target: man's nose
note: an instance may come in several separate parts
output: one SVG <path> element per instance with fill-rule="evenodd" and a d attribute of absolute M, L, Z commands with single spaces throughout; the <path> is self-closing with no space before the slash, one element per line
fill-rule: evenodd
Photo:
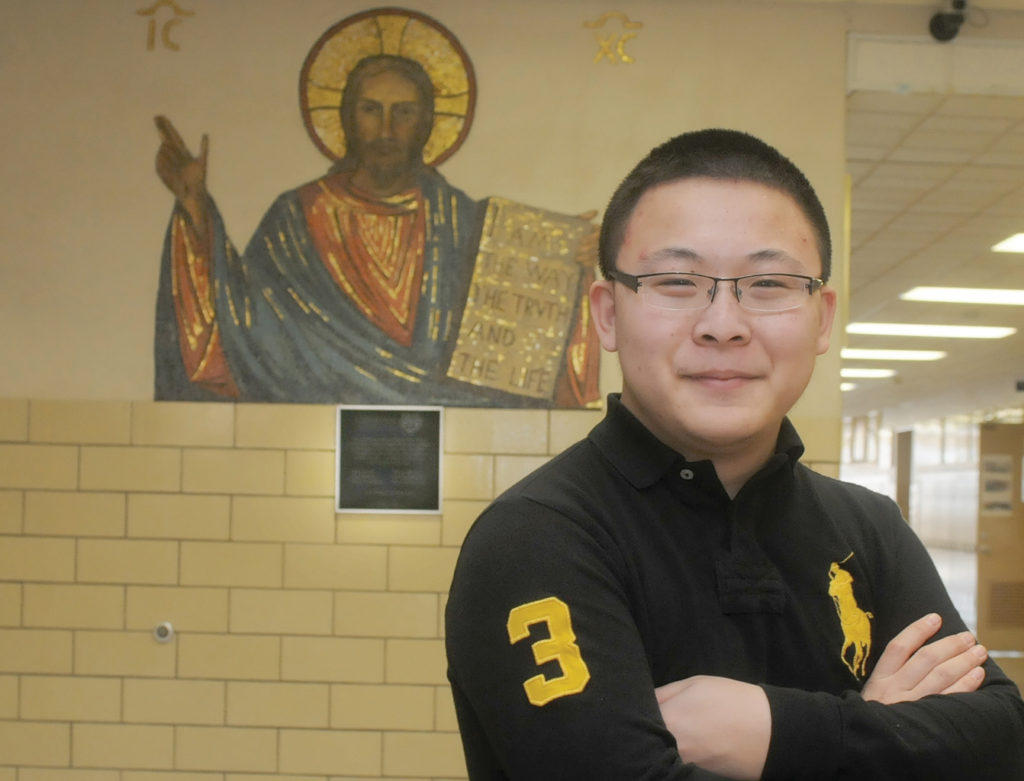
<path fill-rule="evenodd" d="M 729 279 L 719 279 L 715 278 L 709 293 L 709 306 L 713 304 L 720 295 L 728 296 L 739 302 L 741 295 L 738 285 L 738 281 Z"/>
<path fill-rule="evenodd" d="M 718 281 L 711 292 L 711 301 L 701 312 L 694 329 L 694 338 L 703 342 L 746 342 L 750 335 L 749 323 L 746 311 L 740 306 L 735 281 Z"/>

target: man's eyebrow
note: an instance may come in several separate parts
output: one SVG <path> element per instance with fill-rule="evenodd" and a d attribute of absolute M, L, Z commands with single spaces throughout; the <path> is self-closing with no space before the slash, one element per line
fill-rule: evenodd
<path fill-rule="evenodd" d="M 778 249 L 769 248 L 757 251 L 748 255 L 749 259 L 755 261 L 773 261 L 800 262 L 786 251 Z"/>
<path fill-rule="evenodd" d="M 691 249 L 683 247 L 666 247 L 646 253 L 640 256 L 640 261 L 682 260 L 697 261 L 702 259 L 699 253 Z"/>
<path fill-rule="evenodd" d="M 700 262 L 706 259 L 698 251 L 685 247 L 671 246 L 653 250 L 640 256 L 639 261 L 646 263 L 657 263 L 663 261 L 676 261 L 680 260 L 694 262 Z M 765 248 L 751 253 L 745 257 L 749 260 L 755 262 L 767 262 L 772 261 L 790 263 L 799 263 L 798 259 L 785 250 L 774 248 Z"/>

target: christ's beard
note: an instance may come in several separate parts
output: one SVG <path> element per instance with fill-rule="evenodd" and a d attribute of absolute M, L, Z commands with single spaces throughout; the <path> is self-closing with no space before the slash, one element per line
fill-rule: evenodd
<path fill-rule="evenodd" d="M 411 175 L 420 165 L 419 157 L 421 153 L 403 149 L 401 145 L 389 138 L 372 142 L 361 151 L 361 166 L 369 175 L 376 186 L 380 188 L 388 188 L 403 178 Z"/>

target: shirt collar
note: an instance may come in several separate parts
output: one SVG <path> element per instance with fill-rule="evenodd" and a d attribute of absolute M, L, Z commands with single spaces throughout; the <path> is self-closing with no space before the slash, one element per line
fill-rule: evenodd
<path fill-rule="evenodd" d="M 649 487 L 662 478 L 668 471 L 677 471 L 686 459 L 651 433 L 621 402 L 620 394 L 615 393 L 608 396 L 606 417 L 589 433 L 589 438 L 604 456 L 637 489 Z M 765 468 L 777 469 L 783 461 L 794 465 L 804 453 L 804 446 L 795 428 L 788 418 L 783 418 L 774 455 Z"/>

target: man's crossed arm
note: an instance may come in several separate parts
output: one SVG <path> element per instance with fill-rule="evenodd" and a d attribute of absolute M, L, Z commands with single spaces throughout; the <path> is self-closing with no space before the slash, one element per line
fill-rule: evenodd
<path fill-rule="evenodd" d="M 769 704 L 764 688 L 731 679 L 710 676 L 694 676 L 655 689 L 664 722 L 676 739 L 680 755 L 684 760 L 721 775 L 741 781 L 756 781 L 761 777 L 767 756 L 772 728 Z M 888 705 L 901 702 L 915 701 L 929 695 L 974 692 L 981 686 L 985 676 L 983 666 L 988 654 L 969 632 L 951 635 L 931 643 L 926 643 L 939 629 L 942 617 L 931 613 L 909 625 L 890 641 L 861 692 L 863 699 Z"/>

